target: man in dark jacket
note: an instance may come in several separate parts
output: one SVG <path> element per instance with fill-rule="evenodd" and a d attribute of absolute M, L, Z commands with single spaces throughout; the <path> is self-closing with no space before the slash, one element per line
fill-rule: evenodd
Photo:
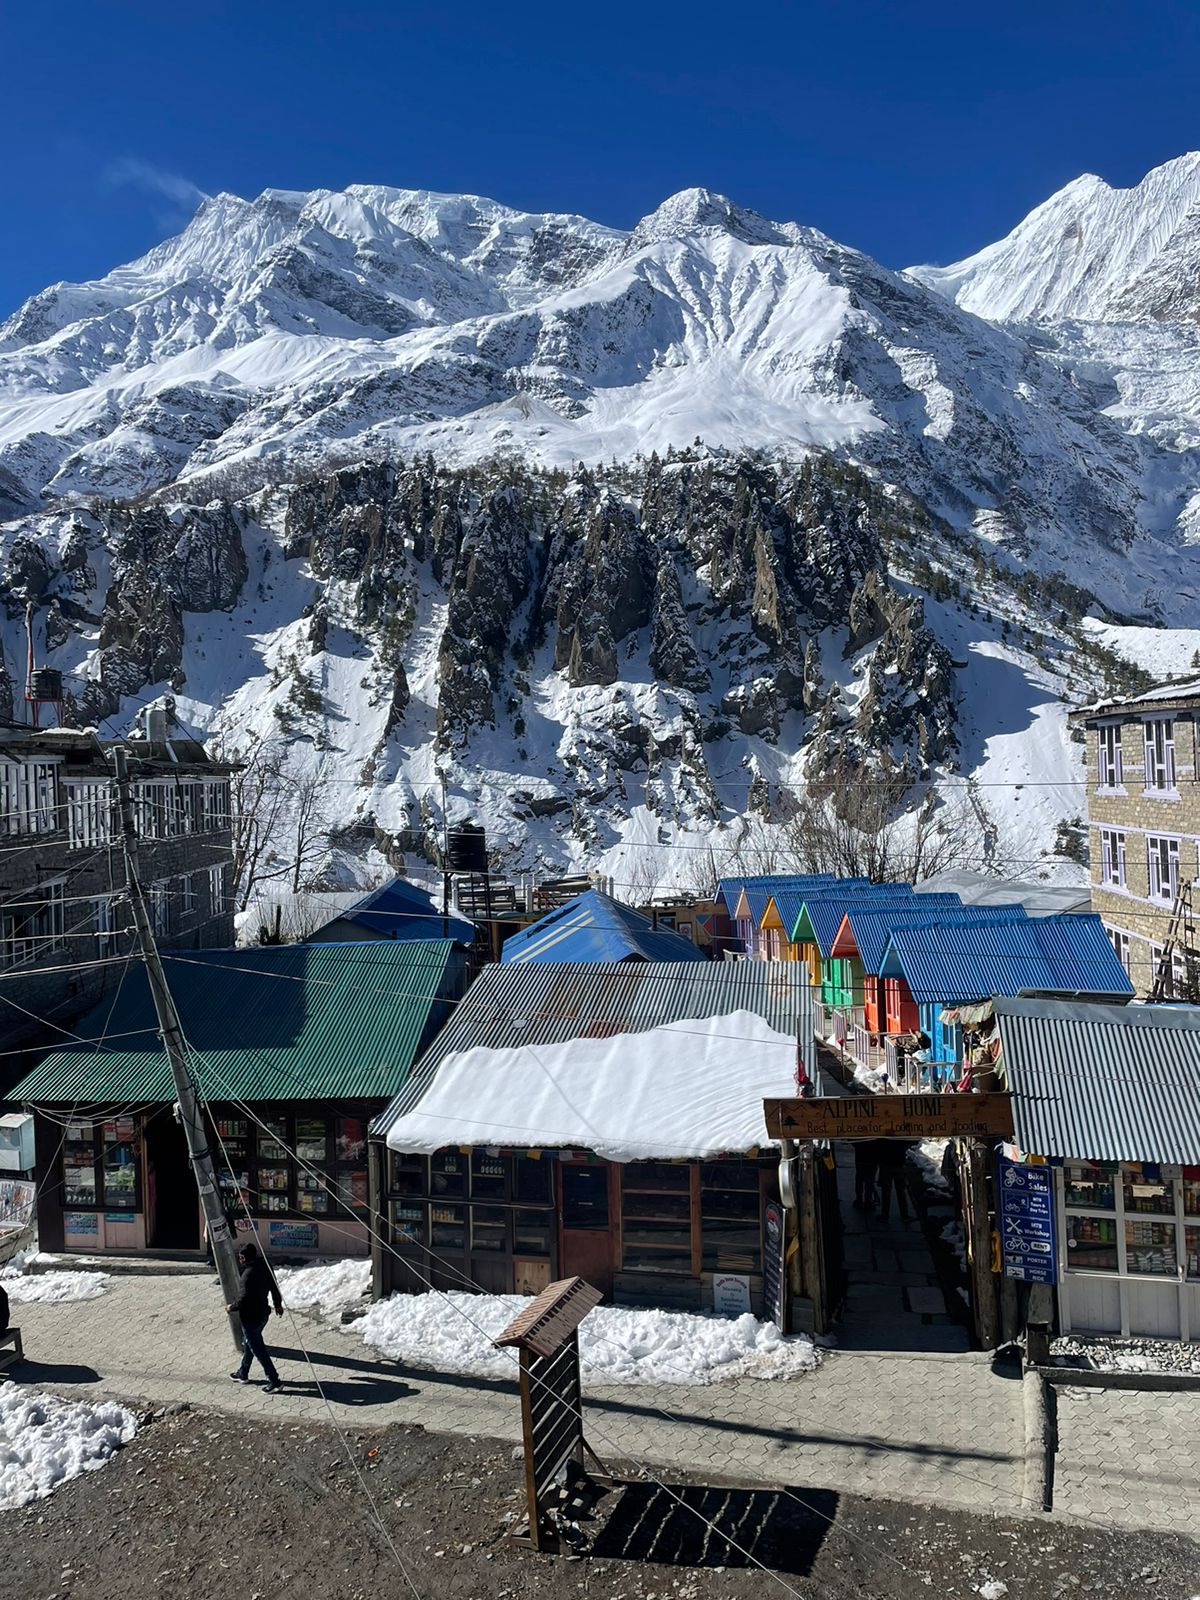
<path fill-rule="evenodd" d="M 283 1316 L 283 1305 L 279 1290 L 272 1273 L 254 1243 L 247 1243 L 238 1250 L 238 1261 L 241 1268 L 239 1299 L 225 1308 L 240 1315 L 243 1333 L 243 1355 L 240 1368 L 231 1374 L 232 1380 L 243 1383 L 248 1382 L 252 1358 L 257 1358 L 267 1377 L 264 1393 L 280 1393 L 281 1384 L 277 1370 L 265 1345 L 263 1335 L 270 1313 L 269 1301 L 273 1301 L 276 1315 Z"/>
<path fill-rule="evenodd" d="M 909 1215 L 906 1176 L 906 1156 L 912 1142 L 896 1138 L 880 1138 L 876 1143 L 879 1174 L 881 1220 L 888 1220 L 892 1194 L 895 1194 L 901 1219 L 907 1222 Z"/>

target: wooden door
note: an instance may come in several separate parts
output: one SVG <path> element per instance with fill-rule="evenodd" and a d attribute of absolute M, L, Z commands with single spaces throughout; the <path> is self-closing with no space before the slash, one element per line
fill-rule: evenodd
<path fill-rule="evenodd" d="M 612 1218 L 608 1167 L 603 1163 L 561 1162 L 559 1166 L 560 1270 L 563 1277 L 579 1276 L 601 1290 L 607 1299 L 611 1297 L 613 1285 L 613 1248 L 615 1231 Z"/>

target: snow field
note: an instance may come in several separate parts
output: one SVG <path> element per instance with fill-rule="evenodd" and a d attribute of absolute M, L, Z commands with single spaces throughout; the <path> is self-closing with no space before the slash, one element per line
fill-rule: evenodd
<path fill-rule="evenodd" d="M 139 1428 L 133 1412 L 113 1402 L 95 1403 L 65 1400 L 8 1384 L 0 1388 L 0 1510 L 14 1509 L 49 1495 L 59 1484 L 102 1467 L 121 1446 L 131 1441 Z"/>
<path fill-rule="evenodd" d="M 819 1364 L 816 1349 L 808 1336 L 782 1336 L 773 1323 L 760 1322 L 748 1313 L 733 1319 L 687 1313 L 600 1306 L 591 1312 L 580 1327 L 582 1377 L 589 1386 L 656 1384 L 702 1385 L 739 1378 L 788 1379 L 812 1370 Z M 514 1379 L 518 1368 L 514 1352 L 495 1349 L 491 1342 L 530 1301 L 518 1295 L 479 1295 L 453 1291 L 413 1295 L 399 1294 L 373 1305 L 353 1330 L 385 1357 L 405 1364 L 476 1377 Z"/>
<path fill-rule="evenodd" d="M 293 1309 L 316 1309 L 323 1313 L 335 1313 L 357 1303 L 369 1292 L 371 1269 L 369 1258 L 347 1259 L 297 1268 L 277 1268 L 275 1274 L 285 1305 Z"/>

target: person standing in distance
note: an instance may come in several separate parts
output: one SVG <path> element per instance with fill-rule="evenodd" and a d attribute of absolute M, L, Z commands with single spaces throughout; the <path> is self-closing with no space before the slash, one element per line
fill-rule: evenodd
<path fill-rule="evenodd" d="M 269 1301 L 273 1301 L 275 1314 L 282 1317 L 283 1305 L 279 1289 L 271 1271 L 254 1243 L 248 1243 L 239 1248 L 237 1257 L 241 1270 L 239 1299 L 225 1308 L 240 1315 L 243 1333 L 243 1355 L 240 1368 L 230 1375 L 235 1382 L 248 1383 L 252 1358 L 257 1358 L 267 1378 L 264 1393 L 279 1393 L 282 1387 L 278 1372 L 265 1345 L 263 1334 L 270 1315 Z"/>

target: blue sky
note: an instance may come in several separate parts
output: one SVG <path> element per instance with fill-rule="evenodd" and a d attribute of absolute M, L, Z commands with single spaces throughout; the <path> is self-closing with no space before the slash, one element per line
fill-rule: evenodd
<path fill-rule="evenodd" d="M 96 276 L 179 228 L 199 192 L 343 186 L 356 181 L 485 193 L 525 209 L 572 210 L 626 227 L 673 191 L 698 183 L 776 217 L 809 223 L 894 265 L 954 259 L 1004 233 L 1033 205 L 1084 170 L 1127 185 L 1157 163 L 1200 145 L 1195 66 L 1200 57 L 1200 4 L 1160 0 L 1152 7 L 1057 0 L 965 7 L 942 0 L 744 5 L 614 0 L 607 4 L 430 5 L 212 0 L 204 7 L 93 0 L 61 0 L 55 7 L 9 6 L 3 27 L 6 146 L 0 169 L 0 315 L 49 281 Z"/>

